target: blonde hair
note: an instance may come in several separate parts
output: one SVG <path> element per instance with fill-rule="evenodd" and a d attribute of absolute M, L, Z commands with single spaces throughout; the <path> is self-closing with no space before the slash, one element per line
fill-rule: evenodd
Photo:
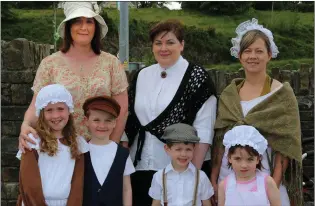
<path fill-rule="evenodd" d="M 239 51 L 240 56 L 241 56 L 245 49 L 246 49 L 258 39 L 261 38 L 265 43 L 266 48 L 269 54 L 270 52 L 271 54 L 271 47 L 269 39 L 266 34 L 259 30 L 251 30 L 249 31 L 243 35 L 243 36 L 240 43 L 240 53 Z"/>
<path fill-rule="evenodd" d="M 47 153 L 49 156 L 53 156 L 57 154 L 58 148 L 58 144 L 57 139 L 53 134 L 52 130 L 45 119 L 44 113 L 44 109 L 43 108 L 40 112 L 38 120 L 36 124 L 35 130 L 36 130 L 41 140 L 40 145 L 40 151 L 43 152 Z M 80 153 L 78 148 L 78 144 L 76 138 L 77 138 L 77 134 L 74 125 L 74 121 L 73 116 L 74 115 L 70 114 L 69 119 L 66 125 L 63 129 L 62 131 L 63 137 L 66 141 L 65 144 L 70 147 L 71 157 L 73 159 L 75 159 L 79 157 Z"/>

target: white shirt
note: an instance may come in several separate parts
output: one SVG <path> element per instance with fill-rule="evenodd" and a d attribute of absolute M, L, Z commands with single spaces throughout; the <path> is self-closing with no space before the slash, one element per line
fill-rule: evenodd
<path fill-rule="evenodd" d="M 141 124 L 142 125 L 146 125 L 157 117 L 161 113 L 162 113 L 169 104 L 175 95 L 186 71 L 189 63 L 180 56 L 178 61 L 171 67 L 165 70 L 158 64 L 153 65 L 142 70 L 139 74 L 136 87 L 135 108 L 135 112 Z M 166 167 L 170 163 L 170 159 L 164 150 L 164 143 L 160 141 L 157 137 L 146 131 L 145 134 L 145 141 L 141 156 L 141 161 L 138 162 L 136 170 L 158 170 Z M 203 105 L 198 112 L 194 121 L 193 124 L 200 138 L 200 143 L 212 144 L 214 132 L 214 125 L 216 117 L 216 113 L 217 101 L 216 97 L 212 95 Z M 130 152 L 131 157 L 134 161 L 138 141 L 138 137 L 136 137 Z M 161 71 L 167 71 L 167 78 L 161 78 Z M 210 159 L 210 149 L 206 155 L 205 161 Z M 124 134 L 121 141 L 128 141 L 125 134 Z"/>
<path fill-rule="evenodd" d="M 195 174 L 196 170 L 195 166 L 191 163 L 189 163 L 188 167 L 185 171 L 180 173 L 174 170 L 172 164 L 167 165 L 165 169 L 166 177 L 167 192 L 167 196 L 168 206 L 191 206 L 193 203 L 194 192 L 195 180 Z M 200 170 L 199 183 L 198 185 L 197 200 L 196 202 L 197 206 L 202 206 L 202 200 L 206 200 L 210 198 L 214 193 L 213 188 L 208 178 L 204 172 Z M 151 186 L 149 190 L 149 194 L 153 199 L 161 201 L 161 205 L 164 205 L 163 194 L 163 185 L 162 181 L 163 175 L 163 169 L 156 172 L 153 177 Z"/>
<path fill-rule="evenodd" d="M 36 138 L 31 134 L 27 135 L 36 143 L 35 145 L 28 142 L 28 145 L 38 151 L 38 165 L 40 173 L 42 185 L 43 192 L 45 200 L 48 206 L 66 205 L 68 197 L 70 193 L 71 187 L 71 182 L 75 164 L 75 159 L 72 159 L 71 156 L 70 147 L 63 144 L 57 138 L 58 144 L 58 151 L 56 155 L 50 157 L 47 153 L 39 152 L 40 138 Z M 88 152 L 88 145 L 84 138 L 80 136 L 81 137 L 77 137 L 79 150 L 83 153 Z M 16 156 L 20 159 L 21 155 L 21 151 L 20 150 Z"/>
<path fill-rule="evenodd" d="M 111 141 L 110 142 L 110 143 L 106 145 L 97 145 L 89 143 L 90 153 L 92 165 L 95 173 L 100 184 L 102 186 L 104 182 L 112 165 L 117 152 L 118 146 L 115 142 Z M 130 175 L 131 174 L 135 172 L 135 169 L 131 160 L 130 156 L 128 156 L 126 163 L 124 172 L 124 176 Z"/>

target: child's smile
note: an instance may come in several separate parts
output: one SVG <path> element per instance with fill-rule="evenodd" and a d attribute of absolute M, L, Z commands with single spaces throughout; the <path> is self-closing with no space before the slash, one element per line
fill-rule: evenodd
<path fill-rule="evenodd" d="M 186 144 L 182 143 L 175 143 L 169 148 L 168 146 L 164 146 L 166 151 L 169 155 L 171 157 L 173 166 L 175 170 L 182 171 L 186 170 L 189 163 L 192 159 L 193 157 L 194 148 L 194 144 L 190 143 Z"/>
<path fill-rule="evenodd" d="M 69 115 L 70 115 L 68 107 L 65 103 L 61 102 L 53 104 L 49 103 L 45 108 L 44 111 L 44 115 L 45 119 L 50 127 L 53 131 L 55 133 L 56 137 L 61 137 L 61 134 L 63 129 L 66 125 L 69 119 Z"/>

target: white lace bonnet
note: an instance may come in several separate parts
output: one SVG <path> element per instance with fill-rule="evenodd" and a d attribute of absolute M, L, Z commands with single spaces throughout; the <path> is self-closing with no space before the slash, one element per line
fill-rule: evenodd
<path fill-rule="evenodd" d="M 268 38 L 270 43 L 271 54 L 272 58 L 276 58 L 278 53 L 279 53 L 278 48 L 275 43 L 273 37 L 273 35 L 271 31 L 258 24 L 258 20 L 254 18 L 252 18 L 252 21 L 248 20 L 239 24 L 235 31 L 237 35 L 237 37 L 231 39 L 231 41 L 233 45 L 230 50 L 232 56 L 238 58 L 238 55 L 240 51 L 240 43 L 244 34 L 245 34 L 249 31 L 254 30 L 259 30 L 265 34 Z"/>
<path fill-rule="evenodd" d="M 266 151 L 268 143 L 266 139 L 261 135 L 257 129 L 252 126 L 244 125 L 240 125 L 242 126 L 237 126 L 230 130 L 224 135 L 223 144 L 227 150 L 231 147 L 236 145 L 240 145 L 245 146 L 247 145 L 253 148 L 261 155 Z"/>
<path fill-rule="evenodd" d="M 72 97 L 70 93 L 63 85 L 59 84 L 52 84 L 44 87 L 39 91 L 37 96 L 36 97 L 35 107 L 36 111 L 36 115 L 38 118 L 41 109 L 45 108 L 49 103 L 56 104 L 54 103 L 64 102 L 69 108 L 70 113 L 73 113 L 74 109 L 73 101 Z"/>
<path fill-rule="evenodd" d="M 63 5 L 64 9 L 64 13 L 66 17 L 60 24 L 58 28 L 59 35 L 63 38 L 64 38 L 64 34 L 65 22 L 75 18 L 80 17 L 92 18 L 92 17 L 99 23 L 101 31 L 101 39 L 105 37 L 108 31 L 108 28 L 104 20 L 99 14 L 100 10 L 98 5 L 97 2 L 65 2 Z"/>

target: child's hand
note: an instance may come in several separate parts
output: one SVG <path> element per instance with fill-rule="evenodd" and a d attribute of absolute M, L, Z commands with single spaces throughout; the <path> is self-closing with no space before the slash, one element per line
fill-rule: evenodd
<path fill-rule="evenodd" d="M 215 195 L 214 195 L 210 198 L 211 204 L 212 206 L 216 206 L 217 204 L 217 203 L 215 199 Z"/>
<path fill-rule="evenodd" d="M 214 191 L 214 195 L 212 196 L 210 200 L 211 200 L 212 205 L 217 205 L 218 199 L 218 184 L 214 183 L 216 184 L 212 184 Z"/>

